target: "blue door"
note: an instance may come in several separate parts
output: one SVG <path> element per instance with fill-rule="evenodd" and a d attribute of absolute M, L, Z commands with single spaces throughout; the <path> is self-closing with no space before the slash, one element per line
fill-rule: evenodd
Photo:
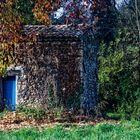
<path fill-rule="evenodd" d="M 16 76 L 9 76 L 3 79 L 3 99 L 6 109 L 10 110 L 11 111 L 15 111 L 16 105 Z"/>

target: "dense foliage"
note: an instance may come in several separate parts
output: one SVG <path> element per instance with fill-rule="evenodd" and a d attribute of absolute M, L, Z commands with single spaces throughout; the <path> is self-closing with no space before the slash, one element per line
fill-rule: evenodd
<path fill-rule="evenodd" d="M 21 19 L 19 15 L 13 10 L 11 6 L 12 6 L 13 2 L 14 1 L 10 0 L 4 3 L 0 3 L 0 36 L 0 76 L 4 74 L 6 69 L 9 65 L 13 63 L 14 59 L 14 51 L 16 43 L 18 43 L 19 40 L 21 40 L 21 36 L 20 32 L 22 28 Z"/>
<path fill-rule="evenodd" d="M 100 64 L 99 73 L 99 79 L 100 83 L 99 87 L 100 93 L 100 99 L 103 105 L 107 104 L 104 110 L 109 111 L 113 111 L 121 113 L 122 116 L 127 118 L 131 118 L 132 117 L 138 119 L 140 118 L 140 105 L 139 107 L 140 101 L 140 67 L 139 69 L 140 63 L 140 37 L 139 32 L 140 32 L 139 28 L 140 22 L 139 16 L 140 18 L 140 14 L 135 11 L 140 8 L 140 4 L 133 1 L 129 1 L 131 2 L 127 4 L 128 5 L 124 4 L 120 7 L 119 24 L 119 28 L 118 34 L 114 42 L 111 42 L 110 46 L 101 45 L 100 50 L 100 55 L 99 60 Z M 138 9 L 136 7 L 137 4 Z"/>
<path fill-rule="evenodd" d="M 14 0 L 14 2 L 12 6 L 13 9 L 20 15 L 22 19 L 24 24 L 37 24 L 37 21 L 34 16 L 32 10 L 35 5 L 36 0 Z"/>
<path fill-rule="evenodd" d="M 127 40 L 129 37 L 129 32 L 125 37 L 121 38 L 120 36 L 124 33 L 119 33 L 121 34 L 117 37 L 115 42 L 112 42 L 110 46 L 106 48 L 103 44 L 100 49 L 100 53 L 99 60 L 100 64 L 99 73 L 99 81 L 100 99 L 102 103 L 103 101 L 107 105 L 104 109 L 107 111 L 117 111 L 122 113 L 123 114 L 127 114 L 130 118 L 131 114 L 138 118 L 140 113 L 139 110 L 140 97 L 139 78 L 138 62 L 139 54 L 139 48 L 137 45 L 133 45 L 128 43 Z"/>

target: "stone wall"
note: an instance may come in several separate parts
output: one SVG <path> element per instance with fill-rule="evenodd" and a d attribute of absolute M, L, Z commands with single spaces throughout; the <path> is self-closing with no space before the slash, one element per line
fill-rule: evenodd
<path fill-rule="evenodd" d="M 81 61 L 82 55 L 81 42 L 78 40 L 74 41 L 70 40 L 71 41 L 65 40 L 56 40 L 54 41 L 48 41 L 38 42 L 34 44 L 27 43 L 24 54 L 23 53 L 24 57 L 23 63 L 24 61 L 25 65 L 23 65 L 24 73 L 21 74 L 18 79 L 18 95 L 17 102 L 18 100 L 18 105 L 27 105 L 37 107 L 49 108 L 50 104 L 53 100 L 53 105 L 55 102 L 57 106 L 58 105 L 60 104 L 66 107 L 70 105 L 69 100 L 70 98 L 74 98 L 80 94 L 81 78 Z M 28 57 L 29 53 L 27 55 L 26 50 L 30 50 L 33 57 Z"/>

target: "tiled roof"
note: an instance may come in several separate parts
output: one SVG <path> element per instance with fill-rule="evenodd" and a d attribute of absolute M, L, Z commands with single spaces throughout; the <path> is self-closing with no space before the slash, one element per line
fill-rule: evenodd
<path fill-rule="evenodd" d="M 77 37 L 77 38 L 81 37 L 84 33 L 85 29 L 87 29 L 87 27 L 82 27 L 82 25 L 79 29 L 78 27 L 76 28 L 71 26 L 65 25 L 53 25 L 49 26 L 41 25 L 26 25 L 24 28 L 24 33 L 27 35 L 33 34 L 46 37 Z"/>

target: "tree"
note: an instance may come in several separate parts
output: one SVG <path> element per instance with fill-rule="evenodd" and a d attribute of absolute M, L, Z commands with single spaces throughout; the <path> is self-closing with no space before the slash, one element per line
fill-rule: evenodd
<path fill-rule="evenodd" d="M 2 75 L 3 77 L 5 73 L 8 66 L 13 63 L 14 57 L 14 49 L 16 44 L 19 40 L 21 37 L 20 32 L 19 32 L 21 28 L 21 20 L 19 16 L 13 11 L 11 7 L 12 3 L 12 0 L 6 1 L 7 0 L 4 0 L 0 1 L 0 35 L 0 104 L 2 103 L 2 99 L 1 101 L 3 95 L 2 94 Z M 4 106 L 0 106 L 0 111 L 3 107 Z"/>
<path fill-rule="evenodd" d="M 21 18 L 13 11 L 11 5 L 12 7 L 12 0 L 8 1 L 6 1 L 2 3 L 0 3 L 1 14 L 0 15 L 0 47 L 0 76 L 2 76 L 5 72 L 6 68 L 12 63 L 13 63 L 14 58 L 13 58 L 14 53 L 14 49 L 16 44 L 21 38 L 20 30 L 22 29 L 21 22 Z"/>
<path fill-rule="evenodd" d="M 139 83 L 139 75 L 140 73 L 139 62 L 138 62 L 140 57 L 139 54 L 139 32 L 138 27 L 136 21 L 136 14 L 135 1 L 130 1 L 127 3 L 125 3 L 120 6 L 118 10 L 119 14 L 118 18 L 119 22 L 118 31 L 114 41 L 110 43 L 109 47 L 105 48 L 105 45 L 101 45 L 100 47 L 99 62 L 100 60 L 99 69 L 99 73 L 100 93 L 100 101 L 102 105 L 107 105 L 102 108 L 104 111 L 108 111 L 115 112 L 115 114 L 117 110 L 120 114 L 123 114 L 128 118 L 132 117 L 139 118 L 140 111 L 139 108 L 140 96 Z M 140 5 L 139 1 L 136 2 L 138 2 L 137 6 L 139 7 Z"/>
<path fill-rule="evenodd" d="M 13 2 L 12 9 L 16 11 L 18 15 L 20 15 L 22 19 L 24 24 L 29 24 L 27 25 L 33 24 L 31 25 L 38 24 L 39 24 L 33 14 L 32 10 L 35 5 L 35 4 L 37 0 L 14 0 Z"/>

